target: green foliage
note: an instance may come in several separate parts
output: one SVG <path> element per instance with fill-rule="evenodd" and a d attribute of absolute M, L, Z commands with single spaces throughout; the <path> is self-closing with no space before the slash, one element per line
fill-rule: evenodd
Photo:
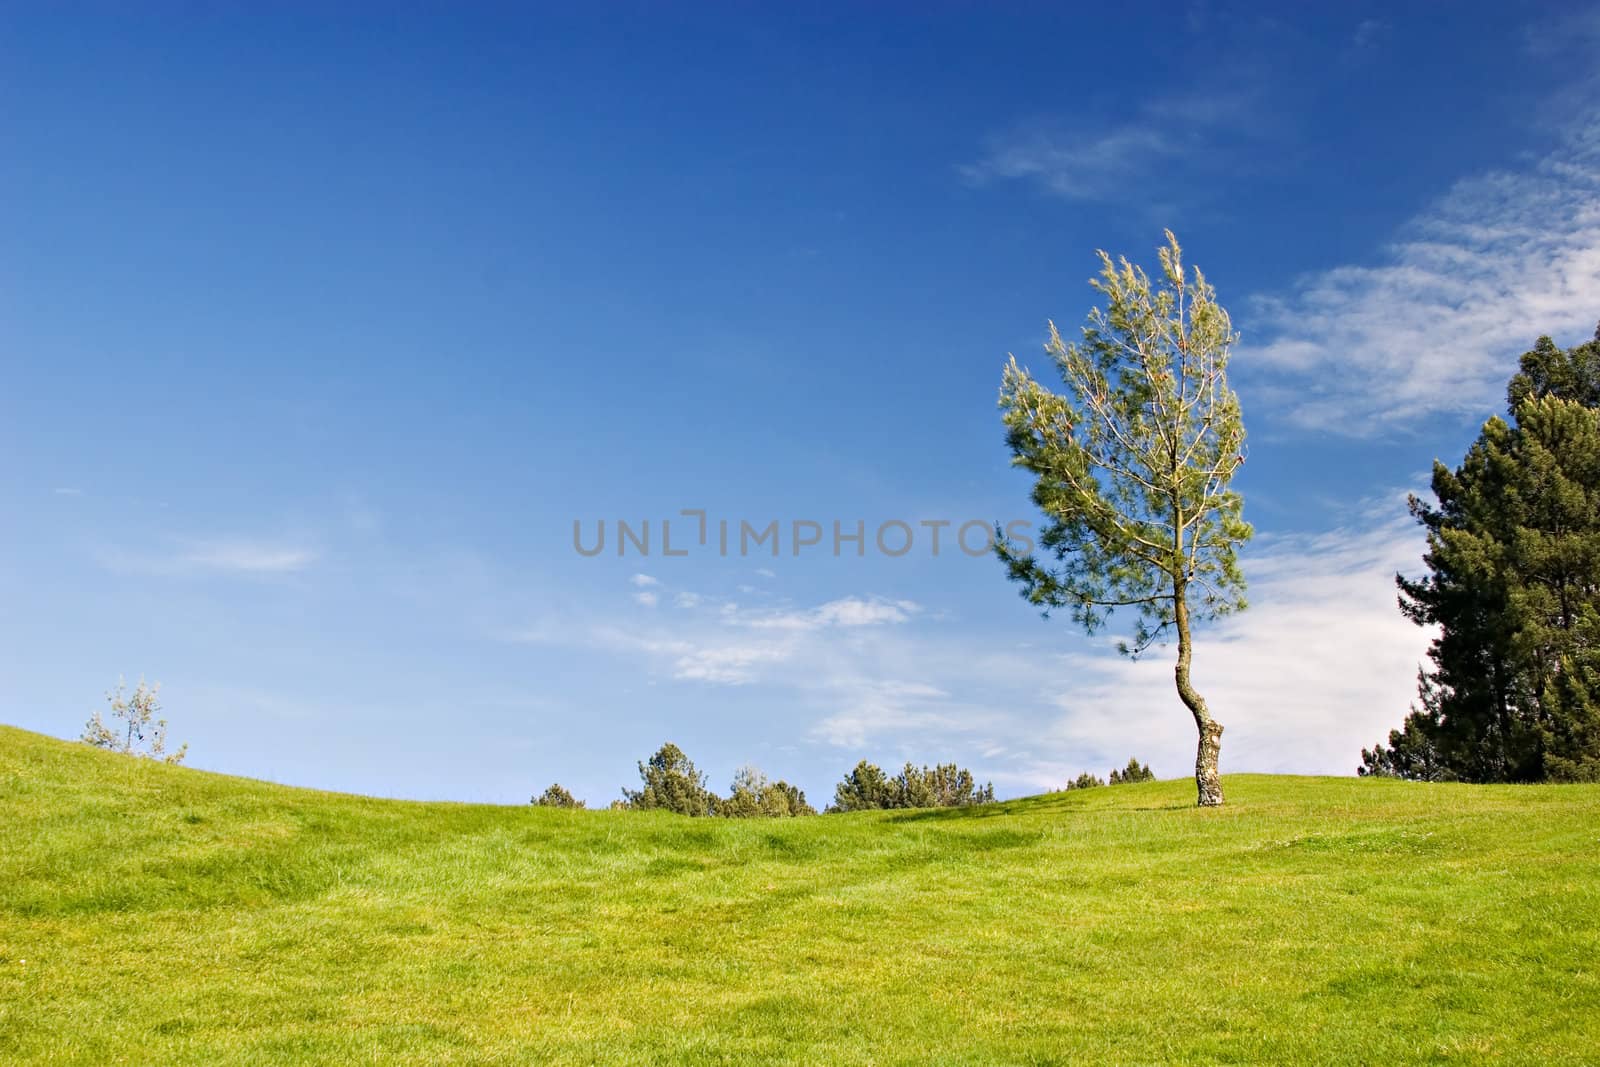
<path fill-rule="evenodd" d="M 578 800 L 566 789 L 558 783 L 551 785 L 540 795 L 532 799 L 531 803 L 537 806 L 546 807 L 572 809 L 581 809 L 585 807 L 585 802 Z"/>
<path fill-rule="evenodd" d="M 706 780 L 680 748 L 669 742 L 661 747 L 649 760 L 638 764 L 642 784 L 639 790 L 622 790 L 627 804 L 633 810 L 664 810 L 690 816 L 708 816 L 713 814 L 715 799 L 706 786 Z"/>
<path fill-rule="evenodd" d="M 770 781 L 757 767 L 740 768 L 730 786 L 730 795 L 726 798 L 713 798 L 714 815 L 735 818 L 774 817 L 793 817 L 816 814 L 815 810 L 806 800 L 802 790 L 782 780 Z"/>
<path fill-rule="evenodd" d="M 676 819 L 510 805 L 402 802 L 305 790 L 160 765 L 0 726 L 0 1061 L 9 1064 L 459 1064 L 802 1065 L 1151 1063 L 1587 1063 L 1600 1045 L 1600 896 L 1594 857 L 1600 786 L 1425 786 L 1373 780 L 1235 775 L 1225 780 L 1235 817 L 1216 819 L 1181 804 L 1192 788 L 1177 780 L 930 812 L 870 812 L 804 820 Z"/>
<path fill-rule="evenodd" d="M 1065 789 L 1070 790 L 1078 790 L 1098 787 L 1106 785 L 1105 781 L 1092 773 L 1087 771 L 1081 773 L 1077 778 L 1067 783 Z"/>
<path fill-rule="evenodd" d="M 894 807 L 907 808 L 938 808 L 961 807 L 994 802 L 993 784 L 987 783 L 979 786 L 971 772 L 952 763 L 920 768 L 908 762 L 890 784 L 891 794 L 895 800 Z"/>
<path fill-rule="evenodd" d="M 1120 770 L 1112 769 L 1109 774 L 1109 781 L 1110 785 L 1128 784 L 1155 780 L 1155 775 L 1148 765 L 1143 765 L 1135 758 L 1130 758 L 1128 764 Z"/>
<path fill-rule="evenodd" d="M 1539 338 L 1533 349 L 1519 357 L 1519 372 L 1511 378 L 1507 388 L 1507 408 L 1515 413 L 1525 400 L 1555 397 L 1593 408 L 1600 408 L 1600 326 L 1598 324 L 1594 341 L 1562 350 L 1548 336 Z"/>
<path fill-rule="evenodd" d="M 1030 602 L 1047 610 L 1063 608 L 1089 633 L 1098 630 L 1117 607 L 1131 608 L 1138 619 L 1135 654 L 1176 626 L 1175 600 L 1188 596 L 1199 620 L 1241 609 L 1244 583 L 1234 549 L 1253 532 L 1241 516 L 1242 500 L 1228 485 L 1243 459 L 1244 431 L 1237 397 L 1226 382 L 1229 348 L 1236 338 L 1230 319 L 1199 269 L 1186 276 L 1178 244 L 1170 232 L 1160 254 L 1163 284 L 1154 285 L 1142 269 L 1100 251 L 1101 275 L 1090 283 L 1108 302 L 1090 313 L 1080 342 L 1065 342 L 1052 321 L 1046 348 L 1069 391 L 1052 393 L 1012 358 L 1005 371 L 1000 402 L 1014 464 L 1036 477 L 1031 499 L 1049 519 L 1039 543 L 1052 565 L 1000 543 L 1000 556 Z"/>
<path fill-rule="evenodd" d="M 1595 711 L 1600 678 L 1600 406 L 1600 335 L 1593 341 L 1563 352 L 1546 337 L 1521 358 L 1521 369 L 1508 386 L 1512 422 L 1490 418 L 1456 471 L 1436 463 L 1433 478 L 1434 506 L 1413 497 L 1410 509 L 1428 532 L 1427 574 L 1417 580 L 1398 577 L 1403 612 L 1419 624 L 1440 627 L 1419 684 L 1420 704 L 1387 743 L 1362 752 L 1362 774 L 1473 781 L 1591 780 L 1600 775 L 1600 722 Z"/>
<path fill-rule="evenodd" d="M 120 725 L 108 726 L 97 710 L 88 721 L 81 739 L 85 743 L 123 754 L 139 756 L 174 764 L 182 762 L 187 753 L 187 743 L 170 753 L 166 751 L 167 720 L 158 717 L 161 707 L 157 699 L 160 683 L 147 686 L 142 677 L 132 694 L 125 694 L 125 682 L 119 678 L 116 688 L 106 696 L 112 718 Z"/>
<path fill-rule="evenodd" d="M 828 810 L 842 812 L 886 809 L 895 806 L 890 801 L 891 795 L 890 784 L 882 769 L 863 759 L 836 787 L 833 804 Z"/>
<path fill-rule="evenodd" d="M 834 803 L 829 810 L 837 812 L 870 810 L 963 807 L 994 802 L 993 783 L 978 784 L 971 772 L 954 764 L 918 767 L 908 762 L 894 778 L 888 778 L 880 767 L 862 760 L 836 787 Z"/>

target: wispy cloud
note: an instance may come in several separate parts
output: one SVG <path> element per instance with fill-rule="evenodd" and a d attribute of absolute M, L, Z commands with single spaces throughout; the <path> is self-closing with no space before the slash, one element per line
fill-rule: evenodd
<path fill-rule="evenodd" d="M 678 680 L 727 685 L 741 685 L 756 681 L 760 667 L 788 659 L 792 650 L 780 644 L 729 643 L 698 645 L 686 642 L 680 646 L 668 649 L 673 661 L 673 677 Z"/>
<path fill-rule="evenodd" d="M 1240 369 L 1272 371 L 1273 382 L 1259 393 L 1298 425 L 1359 436 L 1380 435 L 1430 415 L 1484 417 L 1501 407 L 1505 381 L 1515 369 L 1515 358 L 1544 333 L 1565 344 L 1588 338 L 1600 313 L 1600 118 L 1592 116 L 1569 132 L 1558 148 L 1523 169 L 1493 171 L 1461 181 L 1414 221 L 1377 265 L 1343 265 L 1303 279 L 1284 295 L 1259 297 L 1245 322 L 1251 334 L 1239 354 Z"/>
<path fill-rule="evenodd" d="M 1600 41 L 1600 7 L 1590 6 L 1559 12 L 1533 21 L 1523 29 L 1523 46 L 1529 54 L 1541 57 L 1556 57 L 1566 55 L 1584 56 L 1596 41 Z M 1595 80 L 1592 74 L 1588 81 Z"/>
<path fill-rule="evenodd" d="M 813 609 L 794 611 L 744 612 L 735 621 L 742 625 L 757 629 L 809 631 L 830 627 L 854 627 L 901 623 L 906 621 L 921 608 L 910 600 L 891 601 L 878 598 L 847 597 L 825 603 Z"/>
<path fill-rule="evenodd" d="M 631 576 L 630 581 L 634 585 L 640 587 L 654 587 L 660 584 L 658 579 L 647 574 L 637 573 Z"/>
<path fill-rule="evenodd" d="M 1129 182 L 1161 173 L 1176 174 L 1207 166 L 1217 143 L 1240 136 L 1253 136 L 1258 124 L 1251 96 L 1220 93 L 1169 98 L 1148 103 L 1126 121 L 1110 125 L 1052 119 L 1027 122 L 988 140 L 983 158 L 957 167 L 958 175 L 973 185 L 1005 180 L 1027 180 L 1060 197 L 1090 201 L 1125 197 Z"/>
<path fill-rule="evenodd" d="M 182 540 L 169 549 L 157 551 L 141 551 L 103 545 L 93 551 L 94 557 L 103 567 L 118 573 L 164 575 L 207 573 L 248 575 L 272 575 L 298 572 L 312 565 L 320 556 L 315 549 L 296 543 L 282 543 L 253 539 Z"/>
<path fill-rule="evenodd" d="M 59 487 L 52 490 L 53 494 L 59 496 L 78 497 L 84 495 L 82 489 L 67 487 Z"/>
<path fill-rule="evenodd" d="M 1391 26 L 1387 21 L 1377 18 L 1366 18 L 1359 22 L 1352 37 L 1352 45 L 1357 49 L 1365 50 L 1377 47 L 1390 34 Z"/>
<path fill-rule="evenodd" d="M 282 573 L 302 570 L 317 558 L 317 553 L 309 548 L 246 540 L 195 542 L 181 557 L 183 562 L 203 569 L 249 573 Z"/>
<path fill-rule="evenodd" d="M 503 634 L 504 639 L 520 643 L 549 644 L 575 643 L 643 656 L 674 679 L 724 685 L 745 685 L 764 680 L 778 681 L 780 676 L 765 673 L 768 669 L 838 652 L 842 643 L 834 637 L 908 621 L 920 608 L 913 601 L 848 596 L 806 609 L 750 609 L 730 601 L 712 605 L 696 594 L 678 593 L 675 603 L 699 616 L 674 621 L 669 628 L 620 627 L 607 623 L 547 623 Z M 634 601 L 653 608 L 658 602 L 655 592 L 636 592 Z"/>

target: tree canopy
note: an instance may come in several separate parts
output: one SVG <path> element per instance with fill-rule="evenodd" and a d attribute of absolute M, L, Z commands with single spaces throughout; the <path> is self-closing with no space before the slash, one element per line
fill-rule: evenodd
<path fill-rule="evenodd" d="M 186 756 L 187 744 L 180 745 L 176 751 L 167 752 L 167 721 L 159 716 L 161 708 L 158 698 L 160 682 L 148 686 L 142 677 L 132 694 L 126 694 L 124 681 L 119 678 L 116 688 L 106 696 L 110 713 L 117 725 L 107 725 L 99 711 L 94 712 L 86 724 L 81 740 L 89 744 L 124 754 L 141 756 L 172 764 L 181 763 Z"/>
<path fill-rule="evenodd" d="M 668 741 L 647 761 L 637 764 L 642 786 L 637 790 L 623 790 L 628 807 L 641 810 L 661 809 L 692 816 L 705 816 L 713 814 L 714 797 L 706 786 L 706 779 L 678 746 Z"/>

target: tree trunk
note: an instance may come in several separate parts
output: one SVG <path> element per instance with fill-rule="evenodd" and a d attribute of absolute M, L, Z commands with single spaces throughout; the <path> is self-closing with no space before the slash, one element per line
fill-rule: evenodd
<path fill-rule="evenodd" d="M 1199 806 L 1221 806 L 1224 801 L 1218 770 L 1222 725 L 1212 718 L 1204 700 L 1192 685 L 1190 677 L 1192 646 L 1185 584 L 1181 582 L 1176 585 L 1174 603 L 1176 627 L 1178 632 L 1178 657 L 1175 669 L 1176 686 L 1180 697 L 1194 717 L 1199 735 L 1195 771 Z"/>

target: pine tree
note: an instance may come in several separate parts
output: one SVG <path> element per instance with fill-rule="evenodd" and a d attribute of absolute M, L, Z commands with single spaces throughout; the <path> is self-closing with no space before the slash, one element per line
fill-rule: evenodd
<path fill-rule="evenodd" d="M 1120 770 L 1112 769 L 1109 774 L 1109 785 L 1128 784 L 1155 780 L 1155 776 L 1152 770 L 1146 765 L 1142 764 L 1135 758 L 1130 758 L 1128 764 Z"/>
<path fill-rule="evenodd" d="M 584 801 L 576 799 L 570 792 L 558 783 L 553 783 L 542 794 L 532 799 L 531 803 L 537 806 L 551 807 L 569 809 L 581 809 L 586 806 Z"/>
<path fill-rule="evenodd" d="M 736 772 L 727 798 L 713 798 L 714 814 L 725 817 L 739 818 L 762 817 L 794 817 L 816 814 L 815 810 L 806 800 L 802 790 L 782 780 L 773 781 L 757 768 L 748 765 Z"/>
<path fill-rule="evenodd" d="M 1455 472 L 1436 462 L 1432 484 L 1437 506 L 1412 498 L 1411 511 L 1428 531 L 1427 574 L 1414 580 L 1398 576 L 1402 610 L 1417 623 L 1440 627 L 1419 682 L 1420 704 L 1385 744 L 1363 751 L 1361 773 L 1483 782 L 1600 778 L 1600 725 L 1596 709 L 1600 667 L 1600 335 L 1593 341 L 1563 352 L 1546 337 L 1520 359 L 1520 370 L 1507 387 L 1512 421 L 1491 418 Z"/>
<path fill-rule="evenodd" d="M 1176 638 L 1175 686 L 1198 731 L 1195 778 L 1200 806 L 1223 803 L 1218 766 L 1222 728 L 1191 680 L 1192 625 L 1244 608 L 1244 582 L 1234 552 L 1252 533 L 1229 481 L 1243 460 L 1244 430 L 1237 397 L 1225 375 L 1234 335 L 1231 320 L 1200 271 L 1186 272 L 1177 241 L 1169 230 L 1159 255 L 1162 281 L 1153 284 L 1142 269 L 1100 253 L 1102 272 L 1092 283 L 1107 305 L 1091 312 L 1080 342 L 1066 343 L 1051 322 L 1047 349 L 1068 388 L 1065 394 L 1050 392 L 1012 359 L 1006 368 L 1000 402 L 1014 463 L 1036 477 L 1031 499 L 1049 519 L 1039 541 L 1047 562 L 1015 549 L 997 532 L 997 552 L 1029 601 L 1047 610 L 1064 607 L 1085 631 L 1096 632 L 1118 607 L 1134 611 L 1138 621 L 1133 643 L 1122 651 L 1136 655 L 1170 634 Z"/>
<path fill-rule="evenodd" d="M 888 801 L 890 793 L 888 780 L 881 768 L 863 759 L 836 787 L 833 806 L 829 810 L 840 812 L 883 809 L 890 806 Z"/>
<path fill-rule="evenodd" d="M 706 780 L 682 750 L 670 742 L 665 744 L 647 761 L 637 764 L 642 784 L 640 790 L 623 790 L 627 806 L 639 810 L 661 809 L 691 816 L 707 816 L 713 814 L 715 799 L 706 786 Z"/>

